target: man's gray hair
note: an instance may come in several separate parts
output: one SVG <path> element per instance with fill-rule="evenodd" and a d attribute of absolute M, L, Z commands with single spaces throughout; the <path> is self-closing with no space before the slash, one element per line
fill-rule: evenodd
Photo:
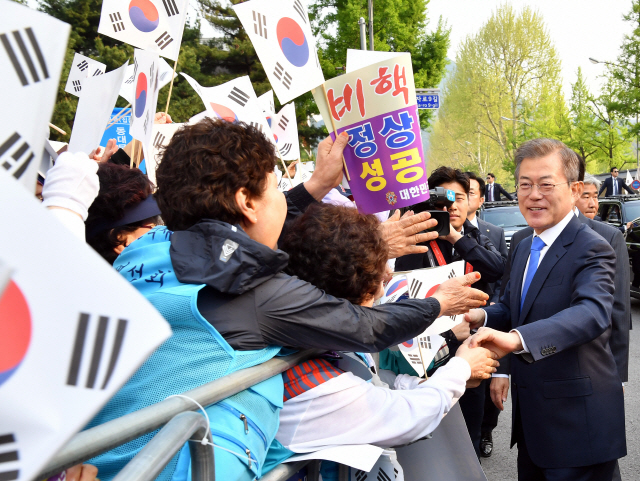
<path fill-rule="evenodd" d="M 601 183 L 597 178 L 590 174 L 585 174 L 584 180 L 584 184 L 587 185 L 593 185 L 595 186 L 597 191 L 599 191 L 601 186 Z"/>
<path fill-rule="evenodd" d="M 544 138 L 538 138 L 526 142 L 517 149 L 515 156 L 516 167 L 515 172 L 516 182 L 518 182 L 520 165 L 524 159 L 535 159 L 545 157 L 554 152 L 558 152 L 562 162 L 565 176 L 569 182 L 574 182 L 579 180 L 579 170 L 580 162 L 576 153 L 568 147 L 562 142 L 554 139 Z"/>

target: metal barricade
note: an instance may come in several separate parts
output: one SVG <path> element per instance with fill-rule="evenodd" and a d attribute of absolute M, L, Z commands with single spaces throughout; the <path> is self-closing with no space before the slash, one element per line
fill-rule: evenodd
<path fill-rule="evenodd" d="M 238 371 L 189 391 L 182 393 L 187 399 L 180 397 L 172 397 L 155 404 L 79 433 L 71 439 L 47 465 L 37 479 L 45 479 L 71 467 L 153 431 L 166 425 L 181 413 L 192 411 L 199 409 L 192 399 L 204 406 L 209 406 L 282 372 L 304 361 L 319 355 L 325 351 L 315 350 L 308 350 L 284 357 L 276 357 L 260 365 Z M 168 435 L 164 434 L 154 446 L 162 446 Z M 138 455 L 147 449 L 163 431 L 160 431 Z M 152 479 L 156 478 L 144 478 L 126 477 L 126 479 Z M 184 440 L 176 446 L 178 450 L 184 444 Z M 201 414 L 193 413 L 199 417 L 205 420 Z M 167 460 L 171 460 L 172 454 Z"/>

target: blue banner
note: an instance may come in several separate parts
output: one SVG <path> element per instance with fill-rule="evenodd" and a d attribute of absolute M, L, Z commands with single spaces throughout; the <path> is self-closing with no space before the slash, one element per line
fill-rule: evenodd
<path fill-rule="evenodd" d="M 123 148 L 133 139 L 129 133 L 131 114 L 131 108 L 126 108 L 127 112 L 114 123 L 109 126 L 105 131 L 100 144 L 100 145 L 105 148 L 109 139 L 116 139 L 118 147 Z M 109 121 L 110 122 L 118 115 L 120 114 L 123 109 L 121 108 L 114 108 Z"/>

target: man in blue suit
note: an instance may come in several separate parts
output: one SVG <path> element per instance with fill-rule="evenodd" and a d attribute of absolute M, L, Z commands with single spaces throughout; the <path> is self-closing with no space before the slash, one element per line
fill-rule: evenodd
<path fill-rule="evenodd" d="M 624 407 L 622 387 L 610 346 L 615 267 L 615 253 L 605 240 L 578 220 L 573 211 L 574 200 L 579 196 L 579 161 L 576 154 L 559 141 L 548 139 L 535 139 L 522 145 L 516 153 L 516 175 L 520 208 L 534 234 L 523 240 L 514 249 L 510 278 L 500 302 L 484 309 L 471 310 L 465 317 L 472 328 L 484 325 L 472 338 L 471 346 L 481 345 L 494 351 L 501 357 L 511 352 L 512 398 L 513 402 L 512 445 L 517 444 L 519 481 L 556 480 L 586 481 L 611 480 L 617 459 L 626 455 Z"/>

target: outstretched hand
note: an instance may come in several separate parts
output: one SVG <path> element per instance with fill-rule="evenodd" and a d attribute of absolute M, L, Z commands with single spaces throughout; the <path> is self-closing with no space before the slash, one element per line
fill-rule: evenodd
<path fill-rule="evenodd" d="M 481 277 L 478 272 L 473 272 L 463 276 L 452 278 L 442 283 L 431 297 L 435 298 L 439 301 L 441 309 L 439 316 L 450 316 L 465 313 L 471 309 L 477 308 L 485 305 L 490 297 L 482 291 L 468 287 L 472 284 L 478 281 Z"/>
<path fill-rule="evenodd" d="M 515 351 L 519 351 L 523 349 L 521 340 L 519 335 L 515 332 L 504 333 L 487 327 L 481 327 L 478 332 L 469 338 L 470 348 L 481 347 L 486 348 L 496 354 L 498 359 L 503 357 L 508 354 Z"/>
<path fill-rule="evenodd" d="M 455 357 L 459 357 L 467 361 L 471 368 L 471 374 L 470 379 L 482 380 L 483 379 L 489 379 L 499 365 L 499 363 L 495 354 L 489 350 L 481 347 L 473 348 L 469 348 L 469 341 L 467 340 L 458 348 Z"/>
<path fill-rule="evenodd" d="M 464 315 L 464 321 L 469 324 L 470 329 L 478 329 L 484 325 L 485 318 L 485 314 L 483 310 L 479 309 L 473 309 Z"/>
<path fill-rule="evenodd" d="M 400 218 L 400 211 L 396 210 L 392 216 L 386 221 L 380 224 L 380 230 L 383 238 L 387 243 L 389 247 L 389 259 L 395 258 L 410 254 L 424 253 L 428 251 L 428 246 L 419 246 L 416 244 L 427 242 L 437 238 L 437 232 L 422 232 L 428 229 L 435 227 L 437 223 L 436 219 L 431 219 L 431 215 L 427 212 L 416 214 L 408 211 Z"/>

